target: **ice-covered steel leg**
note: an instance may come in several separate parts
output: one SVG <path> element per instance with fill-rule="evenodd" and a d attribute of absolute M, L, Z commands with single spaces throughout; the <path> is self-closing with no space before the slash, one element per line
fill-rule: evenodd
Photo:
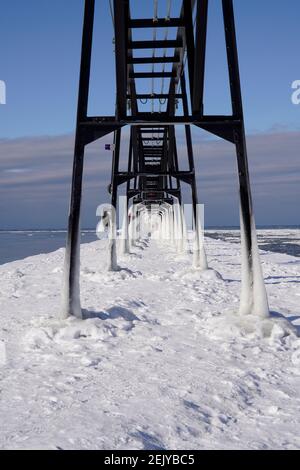
<path fill-rule="evenodd" d="M 83 166 L 84 160 L 85 136 L 79 124 L 86 118 L 87 114 L 91 60 L 92 41 L 93 35 L 94 18 L 95 0 L 86 0 L 85 7 L 82 43 L 80 75 L 77 117 L 77 126 L 75 144 L 71 195 L 68 224 L 68 232 L 65 259 L 63 297 L 62 316 L 65 318 L 71 316 L 82 317 L 80 301 L 80 288 L 79 284 L 80 270 L 80 216 L 82 189 Z"/>
<path fill-rule="evenodd" d="M 238 122 L 234 131 L 234 142 L 236 147 L 239 182 L 240 204 L 240 218 L 242 250 L 242 283 L 240 309 L 240 314 L 255 314 L 263 317 L 269 315 L 269 310 L 267 296 L 263 278 L 258 249 L 256 230 L 253 212 L 246 144 L 240 78 L 234 16 L 233 5 L 232 0 L 222 0 L 226 43 L 232 105 L 232 111 Z"/>
<path fill-rule="evenodd" d="M 109 245 L 110 259 L 110 264 L 109 269 L 113 271 L 118 269 L 117 262 L 117 229 L 116 225 L 117 221 L 117 204 L 118 182 L 117 178 L 119 167 L 120 152 L 121 138 L 121 130 L 117 130 L 114 134 L 114 146 L 112 168 L 111 196 L 112 214 L 110 229 Z"/>

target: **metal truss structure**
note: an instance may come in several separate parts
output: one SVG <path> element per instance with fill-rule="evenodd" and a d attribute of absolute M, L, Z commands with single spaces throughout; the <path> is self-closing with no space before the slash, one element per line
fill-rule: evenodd
<path fill-rule="evenodd" d="M 232 143 L 236 150 L 240 191 L 241 221 L 241 230 L 247 253 L 245 281 L 253 295 L 254 282 L 253 265 L 253 247 L 256 243 L 248 167 L 234 15 L 232 0 L 221 0 L 224 24 L 232 109 L 232 115 L 205 115 L 203 105 L 208 14 L 208 0 L 182 0 L 181 12 L 177 18 L 172 16 L 135 19 L 131 14 L 131 0 L 114 0 L 113 11 L 115 35 L 116 87 L 116 112 L 114 116 L 87 116 L 95 8 L 95 0 L 85 0 L 85 5 L 76 136 L 66 258 L 66 315 L 80 316 L 79 279 L 80 213 L 82 187 L 84 152 L 87 145 L 113 132 L 114 145 L 111 186 L 110 184 L 112 206 L 116 207 L 119 186 L 126 183 L 128 200 L 146 205 L 154 202 L 158 204 L 171 203 L 175 198 L 181 203 L 181 186 L 183 182 L 190 185 L 195 219 L 197 215 L 197 192 L 191 126 L 196 126 Z M 176 129 L 178 125 L 184 125 L 189 170 L 181 170 L 177 152 Z M 122 130 L 125 126 L 130 126 L 130 140 L 127 172 L 119 170 Z M 163 79 L 168 86 L 159 93 L 141 93 L 137 92 L 139 80 Z M 155 35 L 151 40 L 134 40 L 135 31 L 139 30 L 140 35 L 150 30 L 156 31 L 162 28 L 166 31 L 165 39 L 159 41 Z M 152 110 L 144 110 L 146 102 L 152 104 Z M 151 71 L 139 70 L 148 64 Z M 159 111 L 154 110 L 154 103 L 159 103 Z M 158 63 L 161 71 L 156 71 Z"/>

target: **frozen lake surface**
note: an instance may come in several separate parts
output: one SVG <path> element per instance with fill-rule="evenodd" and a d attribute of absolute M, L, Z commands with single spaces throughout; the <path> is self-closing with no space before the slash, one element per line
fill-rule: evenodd
<path fill-rule="evenodd" d="M 280 228 L 276 229 L 257 229 L 259 247 L 261 250 L 287 254 L 297 257 L 300 257 L 300 228 Z M 240 234 L 239 230 L 229 230 L 220 229 L 216 230 L 208 230 L 205 235 L 212 238 L 230 242 L 233 243 L 240 243 Z"/>
<path fill-rule="evenodd" d="M 44 230 L 46 231 L 0 231 L 0 265 L 17 260 L 23 259 L 30 256 L 49 253 L 66 246 L 66 231 Z M 87 243 L 98 240 L 94 231 L 90 230 L 82 232 L 82 243 Z"/>
<path fill-rule="evenodd" d="M 62 230 L 45 230 L 43 231 L 0 231 L 0 265 L 9 262 L 25 258 L 29 256 L 51 252 L 64 247 L 66 242 L 66 231 Z M 300 229 L 283 228 L 281 229 L 270 229 L 266 230 L 262 229 L 258 229 L 258 239 L 260 249 L 273 252 L 289 254 L 293 256 L 300 257 Z M 235 229 L 234 230 L 221 228 L 216 230 L 208 229 L 206 232 L 206 236 L 217 239 L 234 243 L 239 243 L 239 230 Z M 82 230 L 82 243 L 89 243 L 97 240 L 95 230 Z"/>

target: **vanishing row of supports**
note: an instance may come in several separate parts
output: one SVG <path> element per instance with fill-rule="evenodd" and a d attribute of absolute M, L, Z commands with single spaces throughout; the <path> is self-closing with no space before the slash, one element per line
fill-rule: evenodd
<path fill-rule="evenodd" d="M 185 229 L 183 221 L 181 187 L 182 182 L 191 186 L 195 230 L 197 234 L 194 252 L 194 266 L 202 270 L 208 268 L 203 242 L 201 222 L 198 216 L 198 201 L 191 129 L 194 125 L 232 143 L 236 148 L 239 181 L 242 252 L 242 287 L 240 313 L 268 316 L 268 303 L 259 258 L 252 204 L 248 165 L 234 17 L 232 0 L 221 0 L 222 5 L 232 108 L 232 116 L 205 116 L 203 104 L 207 24 L 208 14 L 208 0 L 183 0 L 180 18 L 155 18 L 155 23 L 149 18 L 131 20 L 129 0 L 114 0 L 114 9 L 116 61 L 116 116 L 87 116 L 95 6 L 95 0 L 85 0 L 85 7 L 76 134 L 72 186 L 65 265 L 65 279 L 63 316 L 74 315 L 81 318 L 79 279 L 80 269 L 80 215 L 84 153 L 86 145 L 114 131 L 114 149 L 112 165 L 110 235 L 109 240 L 110 269 L 117 269 L 116 248 L 116 218 L 118 187 L 126 182 L 127 203 L 142 207 L 144 212 L 149 204 L 158 204 L 161 224 L 160 233 L 172 233 L 175 225 L 182 234 Z M 164 95 L 139 95 L 136 91 L 136 80 L 153 76 L 170 77 L 169 91 Z M 177 28 L 176 41 L 132 41 L 133 28 Z M 175 128 L 177 124 L 184 124 L 189 167 L 188 171 L 181 171 L 178 160 Z M 119 172 L 121 131 L 125 125 L 131 125 L 128 161 L 128 171 Z M 138 102 L 141 96 L 153 100 L 163 96 L 167 101 L 166 111 L 158 114 L 140 111 Z M 172 73 L 136 73 L 135 64 L 172 63 Z M 135 56 L 135 50 L 162 48 L 174 50 L 174 56 L 146 57 Z M 135 240 L 133 234 L 128 241 L 122 242 L 122 253 L 130 252 L 130 240 Z M 129 232 L 133 226 L 127 219 L 128 205 L 126 209 L 123 230 Z M 176 116 L 175 101 L 181 100 L 182 116 Z M 185 56 L 188 70 L 188 91 L 185 77 Z M 193 10 L 196 4 L 195 36 L 194 31 Z M 126 108 L 129 101 L 130 111 Z"/>
<path fill-rule="evenodd" d="M 188 230 L 183 206 L 176 200 L 171 204 L 166 202 L 152 205 L 138 204 L 133 204 L 128 210 L 126 197 L 125 199 L 122 228 L 117 235 L 116 212 L 112 205 L 102 205 L 97 215 L 101 218 L 97 228 L 97 234 L 101 239 L 103 234 L 107 234 L 109 249 L 107 255 L 107 271 L 118 271 L 119 267 L 117 261 L 117 244 L 121 256 L 131 254 L 136 246 L 136 242 L 141 240 L 143 237 L 150 237 L 167 243 L 169 247 L 173 247 L 179 254 L 193 253 L 193 267 L 203 270 L 208 269 L 204 244 L 203 232 L 201 228 L 201 215 L 199 212 L 197 217 L 199 221 L 194 227 L 193 231 Z"/>

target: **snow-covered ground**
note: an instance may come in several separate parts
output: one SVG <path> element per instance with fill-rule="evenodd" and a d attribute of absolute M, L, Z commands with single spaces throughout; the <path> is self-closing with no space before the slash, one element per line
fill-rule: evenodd
<path fill-rule="evenodd" d="M 265 252 L 261 254 L 272 316 L 271 320 L 258 321 L 250 317 L 242 319 L 237 316 L 240 285 L 240 262 L 239 245 L 207 238 L 208 261 L 213 270 L 201 274 L 191 268 L 191 255 L 179 256 L 172 247 L 150 240 L 140 243 L 134 254 L 118 260 L 122 269 L 115 273 L 104 272 L 106 241 L 99 241 L 82 246 L 82 302 L 85 312 L 86 320 L 58 320 L 64 249 L 0 266 L 0 355 L 0 448 L 9 449 L 47 448 L 54 449 L 270 449 L 300 449 L 300 339 L 296 336 L 300 329 L 300 259 L 288 255 Z"/>

